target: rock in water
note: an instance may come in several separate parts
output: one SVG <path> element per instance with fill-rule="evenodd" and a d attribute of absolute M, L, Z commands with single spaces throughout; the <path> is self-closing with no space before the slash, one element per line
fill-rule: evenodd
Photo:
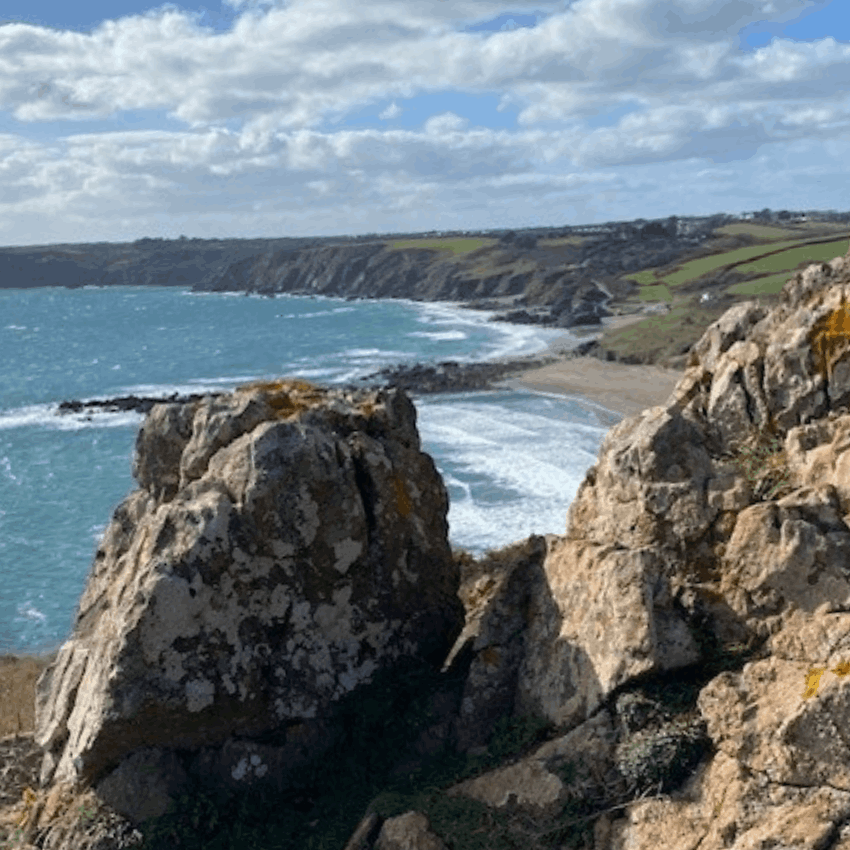
<path fill-rule="evenodd" d="M 459 576 L 447 539 L 448 496 L 431 457 L 420 450 L 414 406 L 402 390 L 327 391 L 298 380 L 245 385 L 233 393 L 184 404 L 154 406 L 138 434 L 133 474 L 141 485 L 118 506 L 100 544 L 80 602 L 73 632 L 37 685 L 36 741 L 45 751 L 41 782 L 93 786 L 116 811 L 135 822 L 161 815 L 187 775 L 233 787 L 263 777 L 281 779 L 334 741 L 330 707 L 342 697 L 404 659 L 424 659 L 438 667 L 463 625 L 463 607 L 457 595 Z M 255 741 L 277 733 L 276 746 Z"/>

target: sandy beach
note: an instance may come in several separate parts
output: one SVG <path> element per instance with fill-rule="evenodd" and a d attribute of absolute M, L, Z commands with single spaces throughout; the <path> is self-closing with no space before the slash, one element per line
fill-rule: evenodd
<path fill-rule="evenodd" d="M 579 357 L 558 362 L 523 373 L 519 376 L 501 381 L 498 386 L 582 397 L 625 416 L 631 416 L 646 408 L 664 404 L 684 372 L 653 366 L 620 364 L 615 362 L 605 362 L 593 357 Z"/>
<path fill-rule="evenodd" d="M 581 397 L 627 417 L 636 414 L 646 408 L 664 404 L 685 372 L 651 365 L 632 365 L 600 360 L 594 357 L 575 357 L 530 370 L 519 375 L 499 382 L 498 386 Z M 618 328 L 646 318 L 641 314 L 627 316 L 607 317 L 602 321 L 605 330 Z M 551 353 L 564 353 L 564 340 L 555 340 L 548 346 Z M 598 333 L 583 336 L 581 340 L 599 337 Z"/>

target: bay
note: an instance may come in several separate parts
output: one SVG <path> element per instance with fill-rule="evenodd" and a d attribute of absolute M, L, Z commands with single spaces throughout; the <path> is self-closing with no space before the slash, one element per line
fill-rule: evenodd
<path fill-rule="evenodd" d="M 96 547 L 116 505 L 136 486 L 130 473 L 134 442 L 142 417 L 134 413 L 82 413 L 58 416 L 55 409 L 62 400 L 229 390 L 245 381 L 289 375 L 329 384 L 347 383 L 392 364 L 452 359 L 465 362 L 535 353 L 566 332 L 488 321 L 490 314 L 449 304 L 391 300 L 351 301 L 283 295 L 273 299 L 230 293 L 198 293 L 166 287 L 46 288 L 0 291 L 0 652 L 44 652 L 58 647 L 68 636 Z M 426 396 L 415 400 L 423 449 L 433 457 L 450 493 L 449 536 L 452 544 L 479 554 L 536 533 L 563 533 L 569 505 L 604 436 L 619 415 L 585 402 L 554 395 L 499 390 Z"/>

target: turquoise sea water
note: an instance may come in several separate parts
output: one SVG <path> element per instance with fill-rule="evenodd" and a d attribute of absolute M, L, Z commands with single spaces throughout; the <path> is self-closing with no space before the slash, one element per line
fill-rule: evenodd
<path fill-rule="evenodd" d="M 141 415 L 89 413 L 61 416 L 55 413 L 59 401 L 134 394 L 155 395 L 228 389 L 252 379 L 294 375 L 325 383 L 345 383 L 394 363 L 451 359 L 468 361 L 536 352 L 566 332 L 487 321 L 489 314 L 446 305 L 393 300 L 348 302 L 341 299 L 284 296 L 272 299 L 225 293 L 193 293 L 180 289 L 139 287 L 66 289 L 50 287 L 26 290 L 0 290 L 0 652 L 49 651 L 67 639 L 96 546 L 118 502 L 134 488 L 130 462 Z M 450 542 L 479 554 L 536 533 L 563 533 L 566 511 L 606 432 L 621 417 L 589 403 L 552 395 L 510 391 L 428 396 L 415 401 L 423 449 L 432 455 L 450 493 Z"/>

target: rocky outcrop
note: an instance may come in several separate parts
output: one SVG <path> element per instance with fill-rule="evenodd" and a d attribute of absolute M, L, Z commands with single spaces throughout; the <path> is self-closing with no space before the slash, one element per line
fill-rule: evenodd
<path fill-rule="evenodd" d="M 346 695 L 410 658 L 439 665 L 462 626 L 462 606 L 457 596 L 458 572 L 447 543 L 447 494 L 431 458 L 420 450 L 413 405 L 401 391 L 324 392 L 300 380 L 248 385 L 228 395 L 153 407 L 138 435 L 133 472 L 140 487 L 119 505 L 98 549 L 78 610 L 73 633 L 38 683 L 35 740 L 45 751 L 40 780 L 45 787 L 91 788 L 118 813 L 136 823 L 161 815 L 190 778 L 222 790 L 262 781 L 280 787 L 293 772 L 335 742 L 334 707 Z"/>
<path fill-rule="evenodd" d="M 515 699 L 571 731 L 510 767 L 487 773 L 448 792 L 471 795 L 496 810 L 517 806 L 541 825 L 570 807 L 571 787 L 560 774 L 567 759 L 552 756 L 558 745 L 569 751 L 574 772 L 590 768 L 582 800 L 592 801 L 590 846 L 601 848 L 700 848 L 837 847 L 850 836 L 850 782 L 843 722 L 850 709 L 847 674 L 850 669 L 850 490 L 847 485 L 850 382 L 850 261 L 840 257 L 828 265 L 812 266 L 785 286 L 779 307 L 769 312 L 754 302 L 738 306 L 709 329 L 690 355 L 689 367 L 668 404 L 624 421 L 611 429 L 570 510 L 566 537 L 552 541 L 539 569 L 517 575 L 501 576 L 480 617 L 476 658 L 496 662 L 472 667 L 490 674 L 475 681 L 475 693 L 516 677 Z M 647 685 L 672 682 L 665 674 L 680 669 L 679 685 L 691 681 L 691 696 L 674 713 L 642 695 Z M 530 612 L 516 651 L 486 625 L 501 622 L 507 611 Z M 628 802 L 630 792 L 655 784 L 655 798 Z M 493 587 L 497 580 L 486 572 L 477 582 Z M 589 758 L 576 742 L 593 742 Z M 667 770 L 658 770 L 666 750 Z"/>
<path fill-rule="evenodd" d="M 456 554 L 464 627 L 446 613 L 437 631 L 455 638 L 435 683 L 419 688 L 418 712 L 401 733 L 407 744 L 350 820 L 348 849 L 467 846 L 587 847 L 596 850 L 804 848 L 831 850 L 850 846 L 850 777 L 846 722 L 850 710 L 850 257 L 795 275 L 771 311 L 752 301 L 734 307 L 708 329 L 689 355 L 688 368 L 665 405 L 646 410 L 612 427 L 570 507 L 565 535 L 534 536 L 478 560 Z M 225 417 L 184 406 L 154 408 L 149 428 L 173 435 L 147 452 L 143 435 L 137 477 L 160 518 L 189 498 L 199 499 L 248 466 L 242 440 L 261 445 L 256 409 L 233 407 Z M 63 719 L 56 725 L 43 709 L 39 728 L 54 770 L 92 770 L 98 759 L 86 723 Z M 86 703 L 92 690 L 74 669 L 109 667 L 109 654 L 67 653 L 40 685 L 42 705 L 56 704 L 58 719 L 72 717 L 61 705 Z M 226 738 L 203 767 L 276 764 L 236 735 Z M 173 552 L 176 543 L 155 524 L 127 550 L 127 563 L 160 545 Z M 132 789 L 145 768 L 165 769 L 140 745 L 117 780 Z M 185 620 L 185 607 L 152 607 L 164 636 Z M 74 639 L 82 641 L 95 620 L 82 614 L 96 603 L 90 593 L 83 599 Z M 358 757 L 387 748 L 394 722 L 386 714 L 380 734 Z M 127 508 L 112 524 L 116 542 L 140 521 Z M 449 581 L 435 578 L 440 588 L 422 610 L 446 610 Z M 168 705 L 176 700 L 165 672 L 154 680 Z M 119 724 L 126 703 L 114 702 L 101 715 Z M 120 664 L 100 691 L 127 684 Z M 327 682 L 314 688 L 330 700 L 342 683 Z M 157 753 L 186 731 L 172 724 Z M 135 640 L 158 646 L 165 640 L 140 629 Z M 192 686 L 182 699 L 204 699 L 207 691 Z M 379 494 L 394 492 L 390 479 L 377 477 Z M 226 557 L 242 566 L 242 543 Z M 420 785 L 399 785 L 406 775 L 420 775 Z M 322 793 L 340 803 L 339 786 Z M 226 498 L 241 506 L 238 487 Z M 115 624 L 102 607 L 99 622 Z"/>
<path fill-rule="evenodd" d="M 497 360 L 479 363 L 459 363 L 455 361 L 443 361 L 433 365 L 420 363 L 404 364 L 388 367 L 359 379 L 366 383 L 380 382 L 390 386 L 397 387 L 415 395 L 455 392 L 467 392 L 490 389 L 494 382 L 523 371 L 553 362 L 559 357 L 554 355 L 550 357 L 528 357 Z"/>
<path fill-rule="evenodd" d="M 850 712 L 850 527 L 847 436 L 850 432 L 850 260 L 840 257 L 828 265 L 811 267 L 786 284 L 779 306 L 770 312 L 753 302 L 734 308 L 710 328 L 691 353 L 688 369 L 666 406 L 647 410 L 613 427 L 570 509 L 566 536 L 549 540 L 546 552 L 505 570 L 481 567 L 461 586 L 475 649 L 462 710 L 472 716 L 496 694 L 519 710 L 540 712 L 562 733 L 515 762 L 449 788 L 445 794 L 473 799 L 505 818 L 491 836 L 530 841 L 572 824 L 572 838 L 600 850 L 663 848 L 826 848 L 850 846 L 850 779 L 844 719 Z"/>

